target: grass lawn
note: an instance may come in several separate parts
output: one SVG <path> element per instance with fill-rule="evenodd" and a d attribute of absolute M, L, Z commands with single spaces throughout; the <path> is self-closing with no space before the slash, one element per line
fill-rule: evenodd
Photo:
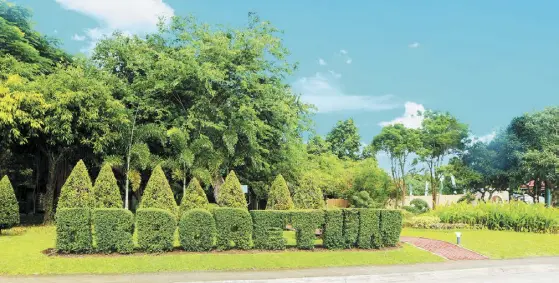
<path fill-rule="evenodd" d="M 255 252 L 191 253 L 180 252 L 161 255 L 147 255 L 143 254 L 116 256 L 87 255 L 67 257 L 61 256 L 47 256 L 40 252 L 44 250 L 55 246 L 55 228 L 51 226 L 38 226 L 36 227 L 19 228 L 3 231 L 0 237 L 0 275 L 65 274 L 72 274 L 89 273 L 93 274 L 110 273 L 134 273 L 168 271 L 223 270 L 254 270 L 300 268 L 343 266 L 406 264 L 425 262 L 440 262 L 442 259 L 429 253 L 405 244 L 403 248 L 383 251 L 360 251 L 356 250 L 342 251 L 305 251 Z M 294 244 L 294 233 L 286 233 L 289 244 Z"/>
<path fill-rule="evenodd" d="M 462 234 L 461 245 L 466 248 L 477 252 L 494 259 L 503 259 L 542 256 L 559 256 L 559 234 L 543 234 L 503 231 L 479 230 L 461 230 Z M 456 243 L 455 230 L 437 230 L 410 229 L 404 229 L 401 236 L 408 236 L 421 237 L 441 240 Z"/>

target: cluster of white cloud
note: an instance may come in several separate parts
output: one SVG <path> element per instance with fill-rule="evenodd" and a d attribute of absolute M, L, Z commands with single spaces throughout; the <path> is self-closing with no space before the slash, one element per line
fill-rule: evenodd
<path fill-rule="evenodd" d="M 348 51 L 344 49 L 342 49 L 338 52 L 343 56 L 344 56 L 344 61 L 345 59 L 346 64 L 351 64 L 352 62 L 352 58 L 348 56 Z"/>
<path fill-rule="evenodd" d="M 394 119 L 390 121 L 383 121 L 378 124 L 383 127 L 385 126 L 397 124 L 403 124 L 405 127 L 418 129 L 420 128 L 423 120 L 423 116 L 422 113 L 425 112 L 425 107 L 421 104 L 416 103 L 408 101 L 404 105 L 405 110 L 403 115 Z"/>
<path fill-rule="evenodd" d="M 494 131 L 490 133 L 482 136 L 472 136 L 470 137 L 472 141 L 473 142 L 477 142 L 488 143 L 492 141 L 496 136 L 496 132 Z"/>
<path fill-rule="evenodd" d="M 318 61 L 319 65 L 323 66 L 327 65 L 327 63 L 324 59 L 320 58 L 319 59 Z"/>
<path fill-rule="evenodd" d="M 408 47 L 414 49 L 414 48 L 418 48 L 420 47 L 420 43 L 418 42 L 414 42 L 410 44 L 409 43 Z"/>

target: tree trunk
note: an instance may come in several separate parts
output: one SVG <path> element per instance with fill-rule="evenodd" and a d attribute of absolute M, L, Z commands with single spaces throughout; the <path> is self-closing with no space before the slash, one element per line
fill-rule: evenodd
<path fill-rule="evenodd" d="M 212 182 L 212 186 L 214 190 L 214 192 L 213 192 L 216 203 L 218 202 L 218 199 L 219 191 L 221 187 L 225 181 L 223 177 L 219 175 L 215 177 Z"/>
<path fill-rule="evenodd" d="M 130 149 L 127 155 L 126 165 L 125 180 L 125 209 L 129 210 L 129 180 L 130 162 Z"/>
<path fill-rule="evenodd" d="M 48 173 L 46 192 L 44 200 L 44 207 L 45 213 L 43 222 L 46 224 L 51 224 L 54 219 L 54 199 L 55 185 L 56 163 L 56 158 L 49 158 Z"/>
<path fill-rule="evenodd" d="M 431 165 L 430 167 L 429 165 L 430 175 L 430 179 L 432 194 L 432 209 L 435 210 L 437 205 L 437 191 L 436 182 L 434 179 L 433 165 Z"/>

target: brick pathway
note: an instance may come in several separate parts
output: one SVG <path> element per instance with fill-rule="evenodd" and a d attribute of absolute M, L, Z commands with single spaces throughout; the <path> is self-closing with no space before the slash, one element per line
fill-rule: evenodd
<path fill-rule="evenodd" d="M 443 241 L 438 240 L 415 237 L 401 237 L 401 241 L 413 245 L 417 247 L 428 251 L 445 258 L 449 260 L 483 260 L 488 258 L 480 254 L 474 252 L 453 244 Z"/>

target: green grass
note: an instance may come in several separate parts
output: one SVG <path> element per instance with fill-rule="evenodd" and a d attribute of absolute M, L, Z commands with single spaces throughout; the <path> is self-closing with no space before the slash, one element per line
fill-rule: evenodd
<path fill-rule="evenodd" d="M 559 234 L 543 234 L 506 231 L 474 230 L 461 230 L 462 234 L 461 245 L 466 248 L 477 252 L 494 259 L 504 259 L 543 256 L 559 256 Z M 403 229 L 402 236 L 411 236 L 428 238 L 441 240 L 456 243 L 455 230 L 434 230 L 412 229 Z"/>
<path fill-rule="evenodd" d="M 148 255 L 142 254 L 115 256 L 85 255 L 68 257 L 43 255 L 41 251 L 55 246 L 55 227 L 38 227 L 18 228 L 5 231 L 0 236 L 0 275 L 64 274 L 95 274 L 134 273 L 172 271 L 229 270 L 261 270 L 320 267 L 407 264 L 426 262 L 440 262 L 442 259 L 429 253 L 405 244 L 403 248 L 383 251 L 359 251 L 355 250 L 341 251 L 309 251 L 253 252 L 195 253 L 174 253 L 159 255 Z M 287 233 L 286 238 L 293 244 L 293 233 Z"/>

